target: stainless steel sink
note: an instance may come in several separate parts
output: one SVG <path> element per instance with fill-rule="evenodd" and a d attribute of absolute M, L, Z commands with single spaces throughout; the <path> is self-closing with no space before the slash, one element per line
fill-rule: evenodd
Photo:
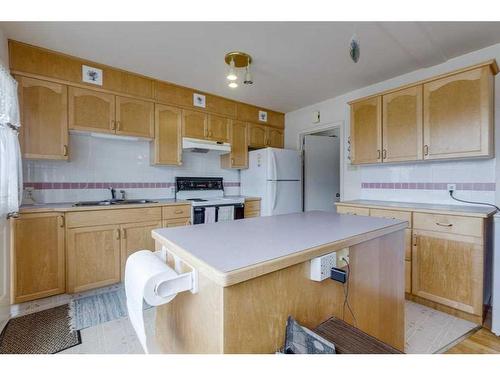
<path fill-rule="evenodd" d="M 147 199 L 115 199 L 113 200 L 91 201 L 83 201 L 75 203 L 73 206 L 79 207 L 82 206 L 100 206 L 115 205 L 138 204 L 153 203 L 157 203 L 157 201 L 155 201 Z"/>

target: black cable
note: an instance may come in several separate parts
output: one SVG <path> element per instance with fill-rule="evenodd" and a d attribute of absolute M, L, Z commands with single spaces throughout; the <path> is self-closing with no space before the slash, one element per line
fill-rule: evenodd
<path fill-rule="evenodd" d="M 495 211 L 500 211 L 500 208 L 497 206 L 493 204 L 485 203 L 482 202 L 468 201 L 457 198 L 453 196 L 453 190 L 449 190 L 450 197 L 455 200 L 459 202 L 471 204 L 482 205 L 494 207 L 497 210 Z"/>
<path fill-rule="evenodd" d="M 345 308 L 347 304 L 347 306 L 349 311 L 352 317 L 354 322 L 354 326 L 357 327 L 357 321 L 349 301 L 348 299 L 349 293 L 350 270 L 350 266 L 348 261 L 346 258 L 342 258 L 346 263 L 348 268 L 346 284 L 344 286 L 344 300 L 342 316 L 342 320 L 344 320 L 345 314 Z"/>

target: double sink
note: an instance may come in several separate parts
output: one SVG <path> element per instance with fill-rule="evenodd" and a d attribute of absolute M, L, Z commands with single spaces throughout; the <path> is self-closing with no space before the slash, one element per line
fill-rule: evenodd
<path fill-rule="evenodd" d="M 92 201 L 83 201 L 75 203 L 73 206 L 77 207 L 86 206 L 99 206 L 116 205 L 139 204 L 153 203 L 157 203 L 157 201 L 155 201 L 147 199 L 108 199 L 110 200 Z"/>

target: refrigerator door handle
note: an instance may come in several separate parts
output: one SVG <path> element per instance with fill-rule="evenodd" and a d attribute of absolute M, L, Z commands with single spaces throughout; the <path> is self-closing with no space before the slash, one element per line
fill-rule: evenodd
<path fill-rule="evenodd" d="M 276 157 L 274 152 L 271 148 L 270 150 L 270 157 L 272 165 L 271 166 L 271 180 L 277 180 L 277 166 Z"/>
<path fill-rule="evenodd" d="M 275 181 L 272 182 L 273 187 L 273 191 L 272 198 L 273 196 L 272 203 L 271 207 L 272 207 L 271 211 L 274 211 L 275 207 L 276 209 L 277 197 L 277 189 L 278 183 Z"/>

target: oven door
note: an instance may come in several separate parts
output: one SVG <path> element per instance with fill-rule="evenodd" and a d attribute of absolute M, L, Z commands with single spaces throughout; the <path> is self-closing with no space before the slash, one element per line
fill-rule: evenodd
<path fill-rule="evenodd" d="M 193 225 L 202 224 L 205 222 L 205 208 L 203 207 L 193 207 L 193 217 L 192 219 Z"/>

